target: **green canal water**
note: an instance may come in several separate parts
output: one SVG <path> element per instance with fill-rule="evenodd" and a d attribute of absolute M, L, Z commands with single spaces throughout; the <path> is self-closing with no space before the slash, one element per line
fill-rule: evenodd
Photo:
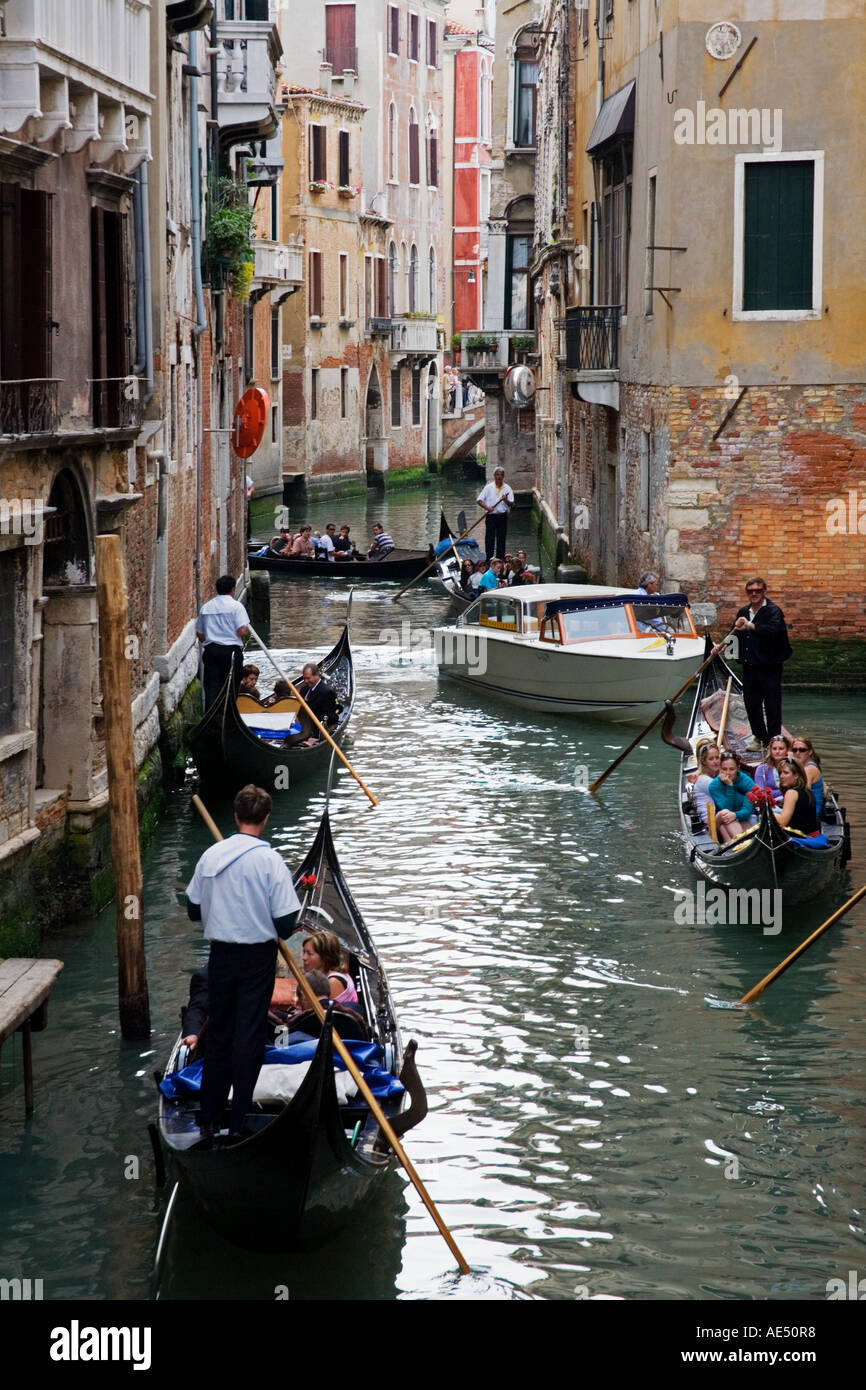
<path fill-rule="evenodd" d="M 335 1242 L 309 1255 L 249 1255 L 221 1244 L 188 1208 L 178 1207 L 157 1276 L 153 1262 L 164 1199 L 155 1197 L 146 1125 L 156 1111 L 152 1072 L 166 1063 L 189 973 L 206 958 L 204 940 L 184 912 L 182 890 L 209 838 L 190 806 L 191 784 L 172 799 L 146 860 L 146 933 L 153 1034 L 148 1044 L 124 1042 L 117 1033 L 113 910 L 48 937 L 43 950 L 65 961 L 45 1032 L 35 1037 L 36 1112 L 24 1123 L 18 1038 L 0 1058 L 0 1276 L 42 1278 L 45 1298 L 271 1300 L 281 1284 L 297 1299 L 366 1298 L 825 1300 L 827 1281 L 862 1268 L 866 981 L 862 908 L 832 930 L 754 1008 L 741 1010 L 733 1003 L 866 878 L 866 745 L 861 702 L 850 696 L 789 695 L 785 723 L 812 735 L 853 822 L 854 860 L 833 898 L 789 912 L 777 937 L 754 928 L 689 926 L 675 921 L 675 890 L 695 886 L 677 834 L 676 755 L 653 737 L 613 775 L 596 801 L 580 789 L 584 768 L 596 775 L 631 736 L 606 725 L 522 714 L 438 680 L 425 632 L 448 616 L 447 603 L 422 586 L 395 605 L 392 586 L 369 583 L 355 587 L 352 614 L 359 694 L 347 752 L 382 804 L 373 810 L 347 774 L 337 776 L 330 805 L 339 859 L 386 963 L 405 1038 L 416 1037 L 431 1113 L 406 1146 L 476 1273 L 462 1281 L 413 1189 L 395 1172 L 361 1220 Z M 277 579 L 271 585 L 270 641 L 289 664 L 332 645 L 344 621 L 348 585 Z M 443 493 L 437 489 L 315 506 L 313 524 L 348 521 L 359 536 L 378 518 L 403 544 L 421 544 L 435 531 Z M 277 802 L 269 835 L 293 865 L 312 838 L 324 805 L 321 789 L 300 787 Z M 460 482 L 444 489 L 449 513 L 470 504 L 476 489 Z M 517 515 L 510 538 L 537 549 L 527 514 Z M 226 804 L 214 806 L 223 829 L 231 826 Z"/>

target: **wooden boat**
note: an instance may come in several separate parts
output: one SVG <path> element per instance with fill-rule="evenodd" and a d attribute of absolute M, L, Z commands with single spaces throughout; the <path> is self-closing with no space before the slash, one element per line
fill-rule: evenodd
<path fill-rule="evenodd" d="M 466 514 L 461 512 L 458 522 L 459 532 L 453 532 L 443 513 L 441 521 L 440 540 L 450 538 L 454 540 L 454 545 L 443 552 L 438 563 L 431 573 L 430 580 L 432 587 L 449 597 L 455 610 L 464 611 L 476 598 L 477 594 L 466 594 L 460 585 L 459 578 L 461 565 L 464 559 L 469 559 L 474 563 L 485 559 L 484 553 L 474 536 L 468 536 L 463 541 L 456 538 L 466 530 Z M 536 566 L 527 566 L 528 570 L 540 578 L 540 569 Z M 441 547 L 436 546 L 437 553 Z"/>
<path fill-rule="evenodd" d="M 201 1138 L 197 1091 L 167 1099 L 165 1090 L 180 1090 L 176 1075 L 187 1063 L 186 1050 L 178 1039 L 160 1083 L 158 1135 L 176 1181 L 165 1223 L 180 1185 L 219 1234 L 246 1249 L 271 1250 L 305 1247 L 326 1239 L 367 1202 L 395 1160 L 365 1102 L 358 1094 L 341 1104 L 336 1091 L 332 1034 L 335 1027 L 348 1046 L 363 1030 L 356 1019 L 332 1011 L 324 1026 L 311 1013 L 294 1023 L 285 1047 L 273 1049 L 292 1062 L 294 1052 L 316 1050 L 293 1098 L 285 1103 L 256 1103 L 247 1118 L 248 1137 L 230 1142 L 227 1137 Z M 399 1136 L 425 1118 L 427 1098 L 414 1064 L 414 1041 L 404 1051 L 384 969 L 373 941 L 340 870 L 326 810 L 312 846 L 293 878 L 302 906 L 297 930 L 309 933 L 326 925 L 342 942 L 371 1041 L 381 1049 L 378 1066 L 390 1079 L 401 1078 L 405 1089 L 379 1103 Z M 306 1048 L 294 1040 L 307 1036 Z"/>
<path fill-rule="evenodd" d="M 277 573 L 302 575 L 325 578 L 348 578 L 374 580 L 409 580 L 420 574 L 432 559 L 432 546 L 425 551 L 397 548 L 381 559 L 358 557 L 352 560 L 332 561 L 281 556 L 273 550 L 274 541 L 272 539 L 265 554 L 261 553 L 262 545 L 248 545 L 248 565 L 250 569 L 262 569 Z M 440 540 L 449 534 L 443 514 L 440 524 Z"/>
<path fill-rule="evenodd" d="M 324 738 L 312 746 L 305 746 L 304 740 L 317 731 L 295 701 L 287 700 L 265 708 L 249 697 L 234 698 L 230 675 L 217 698 L 186 739 L 204 788 L 232 792 L 251 782 L 269 791 L 284 790 L 327 768 L 332 749 Z M 348 621 L 340 638 L 329 654 L 318 662 L 323 677 L 334 689 L 341 707 L 337 726 L 329 731 L 338 744 L 343 742 L 351 716 L 356 693 Z M 294 716 L 297 731 L 282 739 L 267 737 L 267 726 L 282 713 L 290 722 Z M 300 673 L 292 678 L 297 686 L 301 679 Z M 263 734 L 252 732 L 258 726 Z"/>
<path fill-rule="evenodd" d="M 826 847 L 809 847 L 806 838 L 779 826 L 771 810 L 762 806 L 757 823 L 730 844 L 719 844 L 699 819 L 691 789 L 697 765 L 694 749 L 699 739 L 716 736 L 728 681 L 732 680 L 730 705 L 723 738 L 724 746 L 735 752 L 746 772 L 753 774 L 761 754 L 746 748 L 751 735 L 742 698 L 742 684 L 720 656 L 701 674 L 692 708 L 687 740 L 675 738 L 670 730 L 674 719 L 669 714 L 662 732 L 663 739 L 680 749 L 679 807 L 683 838 L 689 863 L 708 881 L 725 889 L 782 890 L 785 906 L 815 898 L 831 886 L 850 855 L 850 833 L 836 795 L 827 788 L 820 828 L 828 843 Z"/>
<path fill-rule="evenodd" d="M 483 694 L 490 694 L 530 710 L 601 717 L 621 721 L 650 718 L 699 666 L 704 643 L 696 634 L 685 595 L 678 594 L 645 596 L 602 586 L 540 584 L 490 590 L 471 603 L 454 626 L 434 629 L 433 638 L 440 672 Z"/>

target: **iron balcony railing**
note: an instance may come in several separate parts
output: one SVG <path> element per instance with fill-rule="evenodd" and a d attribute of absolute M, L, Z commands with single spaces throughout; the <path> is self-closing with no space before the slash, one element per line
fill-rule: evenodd
<path fill-rule="evenodd" d="M 139 379 L 136 375 L 104 379 L 90 379 L 93 425 L 98 428 L 133 428 L 140 425 L 142 418 L 142 406 Z"/>
<path fill-rule="evenodd" d="M 587 372 L 617 370 L 619 366 L 618 357 L 619 325 L 622 309 L 620 305 L 592 305 L 567 308 L 565 318 L 566 342 L 566 368 Z"/>
<path fill-rule="evenodd" d="M 58 390 L 60 379 L 19 379 L 0 381 L 0 435 L 46 434 L 55 432 L 59 425 Z"/>
<path fill-rule="evenodd" d="M 331 65 L 333 73 L 338 74 L 348 72 L 358 73 L 357 47 L 346 45 L 330 44 L 325 47 L 325 62 Z"/>

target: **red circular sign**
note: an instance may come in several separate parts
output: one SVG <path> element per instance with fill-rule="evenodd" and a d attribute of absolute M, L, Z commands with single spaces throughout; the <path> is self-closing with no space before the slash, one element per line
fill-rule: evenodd
<path fill-rule="evenodd" d="M 245 392 L 235 408 L 232 431 L 232 442 L 235 453 L 242 458 L 249 458 L 259 446 L 263 438 L 270 407 L 270 400 L 266 391 L 258 387 L 252 387 Z"/>

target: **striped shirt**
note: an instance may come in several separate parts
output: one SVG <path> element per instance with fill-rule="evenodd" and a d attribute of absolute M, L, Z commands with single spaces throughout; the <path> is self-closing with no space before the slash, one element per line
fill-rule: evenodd
<path fill-rule="evenodd" d="M 395 549 L 395 543 L 389 534 L 382 530 L 374 539 L 371 549 L 375 549 L 383 552 Z"/>

